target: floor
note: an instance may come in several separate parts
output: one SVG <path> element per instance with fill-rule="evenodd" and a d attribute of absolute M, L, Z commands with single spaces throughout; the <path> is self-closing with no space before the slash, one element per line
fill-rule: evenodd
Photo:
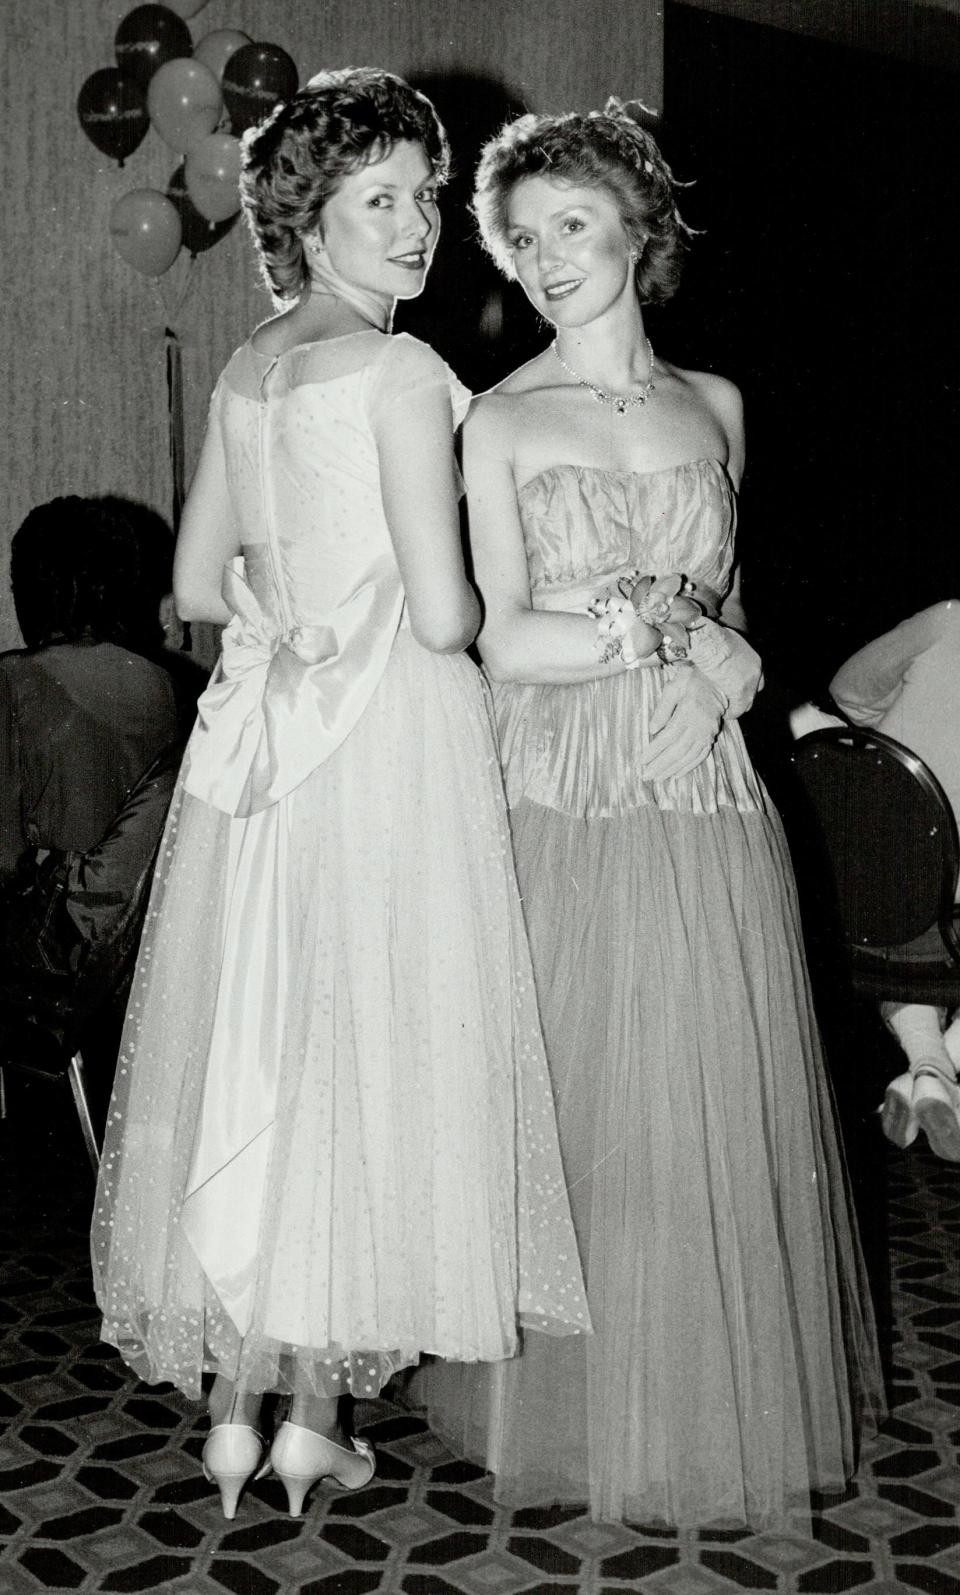
<path fill-rule="evenodd" d="M 960 1594 L 960 1167 L 937 1162 L 924 1149 L 888 1149 L 872 1124 L 863 1152 L 883 1194 L 878 1235 L 883 1241 L 878 1289 L 891 1357 L 891 1417 L 845 1500 L 819 1503 L 813 1535 L 681 1534 L 593 1524 L 581 1510 L 544 1508 L 511 1513 L 493 1505 L 488 1477 L 448 1455 L 416 1414 L 382 1401 L 359 1409 L 359 1427 L 376 1445 L 380 1465 L 374 1485 L 356 1496 L 318 1492 L 301 1522 L 286 1517 L 280 1485 L 266 1480 L 246 1493 L 234 1525 L 226 1524 L 198 1466 L 203 1430 L 194 1412 L 170 1389 L 135 1385 L 112 1350 L 98 1342 L 85 1235 L 92 1188 L 66 1091 L 39 1082 L 10 1082 L 10 1116 L 0 1127 L 0 1228 L 6 1265 L 0 1289 L 0 1425 L 0 1595 L 45 1591 L 169 1591 L 184 1595 L 400 1595 L 610 1595 L 631 1589 L 658 1595 L 707 1595 L 732 1590 Z"/>

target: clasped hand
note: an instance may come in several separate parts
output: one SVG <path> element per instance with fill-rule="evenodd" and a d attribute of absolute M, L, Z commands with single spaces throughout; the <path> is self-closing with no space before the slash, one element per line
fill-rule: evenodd
<path fill-rule="evenodd" d="M 718 736 L 727 706 L 726 697 L 695 665 L 680 666 L 666 685 L 649 721 L 649 739 L 638 760 L 642 779 L 662 781 L 691 772 L 706 758 Z"/>

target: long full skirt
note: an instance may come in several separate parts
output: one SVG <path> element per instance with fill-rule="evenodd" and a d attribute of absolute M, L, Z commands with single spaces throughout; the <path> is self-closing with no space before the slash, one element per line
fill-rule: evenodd
<path fill-rule="evenodd" d="M 432 656 L 402 631 L 372 702 L 341 748 L 286 798 L 248 819 L 234 819 L 177 790 L 161 852 L 123 1040 L 94 1220 L 92 1255 L 104 1332 L 144 1380 L 169 1380 L 196 1398 L 203 1371 L 220 1370 L 256 1389 L 369 1394 L 422 1353 L 493 1361 L 517 1350 L 519 1323 L 559 1335 L 585 1330 L 588 1319 L 557 1146 L 556 1127 L 485 685 L 467 659 Z"/>
<path fill-rule="evenodd" d="M 873 1319 L 803 960 L 791 869 L 782 831 L 747 760 L 738 728 L 729 728 L 698 775 L 656 790 L 635 781 L 628 756 L 643 709 L 636 685 L 622 678 L 587 689 L 501 689 L 499 706 L 512 800 L 513 838 L 555 1095 L 565 1173 L 585 1270 L 595 1336 L 575 1344 L 527 1337 L 521 1357 L 489 1370 L 437 1366 L 424 1381 L 431 1421 L 453 1446 L 494 1468 L 499 1498 L 518 1505 L 551 1500 L 588 1502 L 599 1519 L 690 1525 L 745 1522 L 762 1529 L 808 1508 L 811 1489 L 841 1489 L 855 1468 L 858 1444 L 883 1406 Z M 641 672 L 649 699 L 660 690 L 653 672 Z M 557 723 L 570 738 L 558 756 Z"/>

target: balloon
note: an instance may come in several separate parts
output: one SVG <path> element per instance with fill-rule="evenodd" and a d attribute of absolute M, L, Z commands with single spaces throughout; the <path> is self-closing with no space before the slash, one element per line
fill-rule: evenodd
<path fill-rule="evenodd" d="M 115 35 L 115 53 L 118 66 L 124 75 L 135 78 L 145 88 L 161 64 L 178 57 L 189 56 L 192 49 L 192 37 L 184 21 L 165 5 L 145 4 L 134 9 L 120 22 Z"/>
<path fill-rule="evenodd" d="M 169 6 L 180 18 L 187 19 L 192 17 L 204 7 L 208 0 L 166 0 Z"/>
<path fill-rule="evenodd" d="M 184 166 L 181 164 L 172 175 L 166 191 L 167 198 L 173 203 L 180 217 L 182 230 L 182 246 L 194 257 L 212 247 L 230 231 L 239 219 L 236 212 L 226 220 L 218 223 L 210 221 L 198 211 L 187 191 Z"/>
<path fill-rule="evenodd" d="M 135 80 L 125 77 L 115 68 L 104 68 L 93 73 L 82 85 L 77 100 L 77 113 L 84 131 L 98 149 L 116 159 L 122 167 L 125 158 L 140 144 L 149 126 L 146 102 L 143 90 Z"/>
<path fill-rule="evenodd" d="M 230 116 L 233 133 L 238 134 L 263 120 L 278 101 L 287 99 L 296 92 L 298 81 L 297 68 L 288 54 L 278 46 L 270 43 L 256 42 L 242 46 L 230 58 L 223 73 L 223 94 Z"/>
<path fill-rule="evenodd" d="M 180 153 L 185 153 L 214 129 L 219 121 L 223 103 L 220 86 L 214 74 L 202 63 L 189 58 L 170 60 L 160 66 L 150 82 L 147 94 L 147 103 L 151 121 L 159 134 L 169 146 Z"/>
<path fill-rule="evenodd" d="M 148 188 L 131 191 L 116 201 L 111 210 L 110 233 L 116 248 L 124 260 L 144 275 L 158 277 L 170 268 L 180 248 L 182 233 L 180 218 L 175 207 L 167 197 L 158 191 Z"/>
<path fill-rule="evenodd" d="M 237 138 L 225 133 L 211 133 L 188 152 L 184 167 L 187 192 L 197 210 L 211 222 L 222 222 L 240 209 L 239 179 L 240 173 L 240 144 Z"/>
<path fill-rule="evenodd" d="M 194 59 L 200 61 L 214 73 L 218 80 L 222 79 L 225 66 L 230 57 L 243 46 L 252 42 L 247 34 L 235 29 L 226 28 L 212 31 L 199 41 L 193 52 Z"/>

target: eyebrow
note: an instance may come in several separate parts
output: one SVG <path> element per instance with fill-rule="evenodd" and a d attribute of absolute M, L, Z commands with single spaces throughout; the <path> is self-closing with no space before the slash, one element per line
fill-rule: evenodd
<path fill-rule="evenodd" d="M 396 192 L 406 185 L 383 179 L 379 179 L 371 172 L 370 183 L 366 186 L 381 188 Z M 432 168 L 429 168 L 422 177 L 417 179 L 414 186 L 420 187 L 429 182 L 434 181 L 436 175 Z"/>
<path fill-rule="evenodd" d="M 551 221 L 559 219 L 572 210 L 578 209 L 595 211 L 595 207 L 588 201 L 571 201 L 548 214 L 546 220 Z M 521 221 L 507 221 L 507 231 L 529 230 L 529 225 Z"/>

